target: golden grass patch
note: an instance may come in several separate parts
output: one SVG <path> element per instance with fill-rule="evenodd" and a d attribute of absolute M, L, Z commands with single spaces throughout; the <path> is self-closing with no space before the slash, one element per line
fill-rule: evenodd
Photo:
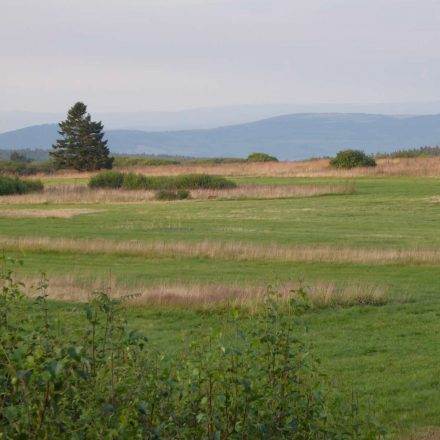
<path fill-rule="evenodd" d="M 436 428 L 428 428 L 423 430 L 416 433 L 415 433 L 401 437 L 398 438 L 401 440 L 440 440 L 440 432 L 439 428 L 434 427 Z"/>
<path fill-rule="evenodd" d="M 219 190 L 191 190 L 191 197 L 198 199 L 229 199 L 252 198 L 260 199 L 275 198 L 308 197 L 317 195 L 336 194 L 353 194 L 356 192 L 354 183 L 348 183 L 344 185 L 246 185 L 231 189 Z"/>
<path fill-rule="evenodd" d="M 213 284 L 182 284 L 162 283 L 145 286 L 141 284 L 130 286 L 121 283 L 109 282 L 108 278 L 89 280 L 76 278 L 72 276 L 50 278 L 46 292 L 49 299 L 78 302 L 85 302 L 90 299 L 92 292 L 102 291 L 114 298 L 120 298 L 131 296 L 128 302 L 132 304 L 141 305 L 172 306 L 194 306 L 204 308 L 232 305 L 254 310 L 265 301 L 268 291 L 267 286 L 248 286 Z M 386 303 L 385 291 L 380 286 L 369 284 L 350 284 L 338 285 L 332 282 L 321 282 L 310 284 L 292 282 L 270 288 L 277 293 L 279 302 L 287 301 L 295 295 L 295 291 L 301 287 L 306 291 L 308 299 L 313 306 L 320 307 L 363 305 L 382 305 Z M 38 278 L 24 278 L 26 293 L 30 296 L 35 295 L 35 288 L 38 284 Z M 40 290 L 37 295 L 42 295 Z"/>
<path fill-rule="evenodd" d="M 86 186 L 70 185 L 54 185 L 46 188 L 43 192 L 18 195 L 4 196 L 0 197 L 0 204 L 68 204 L 72 203 L 85 204 L 96 204 L 101 203 L 105 204 L 140 203 L 154 200 L 156 191 L 140 190 L 102 189 L 91 189 Z M 355 186 L 351 182 L 341 185 L 288 185 L 284 186 L 268 185 L 247 185 L 232 189 L 214 190 L 194 190 L 190 192 L 192 198 L 206 200 L 214 199 L 273 198 L 306 197 L 330 194 L 355 194 Z"/>
<path fill-rule="evenodd" d="M 253 163 L 209 164 L 169 165 L 165 167 L 161 166 L 141 166 L 120 168 L 123 170 L 158 176 L 194 173 L 203 173 L 227 176 L 273 176 L 296 177 L 332 177 L 347 178 L 365 176 L 421 176 L 440 177 L 440 157 L 423 157 L 419 158 L 392 158 L 376 159 L 377 167 L 354 168 L 347 171 L 330 167 L 328 159 L 301 161 L 296 161 Z"/>
<path fill-rule="evenodd" d="M 233 241 L 211 241 L 207 240 L 195 242 L 175 241 L 114 241 L 101 239 L 89 240 L 42 237 L 14 237 L 0 236 L 0 249 L 16 251 L 48 251 L 59 252 L 140 256 L 150 258 L 173 257 L 177 256 L 186 257 L 197 257 L 238 261 L 247 260 L 325 262 L 337 262 L 367 264 L 440 264 L 440 250 L 398 249 L 374 249 L 323 247 L 296 247 L 273 244 L 266 245 Z"/>
<path fill-rule="evenodd" d="M 15 218 L 70 218 L 79 215 L 94 213 L 101 211 L 94 209 L 70 208 L 61 208 L 57 209 L 0 209 L 0 217 Z"/>

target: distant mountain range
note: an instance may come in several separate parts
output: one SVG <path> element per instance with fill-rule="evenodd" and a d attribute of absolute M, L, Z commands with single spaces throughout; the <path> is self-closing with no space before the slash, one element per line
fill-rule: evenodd
<path fill-rule="evenodd" d="M 243 124 L 231 125 L 218 128 L 153 132 L 138 130 L 107 130 L 106 133 L 111 151 L 115 153 L 138 153 L 178 155 L 200 157 L 228 156 L 233 157 L 243 157 L 254 151 L 261 151 L 275 155 L 281 159 L 303 159 L 315 156 L 329 156 L 344 148 L 353 148 L 362 149 L 368 153 L 389 152 L 398 149 L 440 144 L 440 115 L 403 116 L 351 113 L 325 113 L 321 114 L 290 114 Z M 0 134 L 0 148 L 8 149 L 37 148 L 49 149 L 57 138 L 57 124 L 48 124 L 29 127 Z"/>
<path fill-rule="evenodd" d="M 174 111 L 96 112 L 93 108 L 89 108 L 93 119 L 102 121 L 107 130 L 124 129 L 148 131 L 167 131 L 215 128 L 223 126 L 240 124 L 287 114 L 310 113 L 360 113 L 394 115 L 402 114 L 411 115 L 423 115 L 440 113 L 440 100 L 431 102 L 385 103 L 357 104 L 353 103 L 332 103 L 292 104 L 286 103 L 235 105 L 189 109 Z M 0 133 L 34 125 L 49 124 L 63 120 L 66 116 L 66 112 L 51 113 L 22 111 L 0 111 Z"/>

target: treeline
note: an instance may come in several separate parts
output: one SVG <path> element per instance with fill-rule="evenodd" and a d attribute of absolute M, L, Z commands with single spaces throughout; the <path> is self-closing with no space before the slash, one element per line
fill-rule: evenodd
<path fill-rule="evenodd" d="M 375 156 L 378 158 L 405 158 L 428 157 L 433 157 L 440 156 L 440 146 L 425 146 L 411 149 L 405 149 L 397 150 L 393 152 L 389 153 L 379 153 Z"/>
<path fill-rule="evenodd" d="M 42 149 L 30 149 L 20 149 L 19 151 L 11 149 L 0 149 L 0 160 L 10 160 L 17 154 L 25 158 L 26 161 L 31 162 L 43 162 L 49 160 L 49 151 Z"/>

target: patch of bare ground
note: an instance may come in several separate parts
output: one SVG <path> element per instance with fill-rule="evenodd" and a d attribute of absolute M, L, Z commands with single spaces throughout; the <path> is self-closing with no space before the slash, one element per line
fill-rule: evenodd
<path fill-rule="evenodd" d="M 427 158 L 395 158 L 377 159 L 377 167 L 356 168 L 349 170 L 343 170 L 330 167 L 328 159 L 301 161 L 271 162 L 257 163 L 242 163 L 189 165 L 149 166 L 128 167 L 121 170 L 130 171 L 148 175 L 175 175 L 191 173 L 203 173 L 227 176 L 258 176 L 313 177 L 334 177 L 347 178 L 365 176 L 419 176 L 440 177 L 440 157 L 431 157 Z"/>
<path fill-rule="evenodd" d="M 211 241 L 207 240 L 195 242 L 175 241 L 114 241 L 101 239 L 89 240 L 42 237 L 14 237 L 0 236 L 0 248 L 4 250 L 17 251 L 43 251 L 96 254 L 110 254 L 147 257 L 154 258 L 179 256 L 184 257 L 197 257 L 238 261 L 245 260 L 324 262 L 337 262 L 367 264 L 440 264 L 440 250 L 398 249 L 373 249 L 322 247 L 299 247 L 285 246 L 276 244 L 266 245 L 233 241 Z"/>
<path fill-rule="evenodd" d="M 155 191 L 139 190 L 105 189 L 91 189 L 86 186 L 70 185 L 53 185 L 46 188 L 43 192 L 20 195 L 2 196 L 0 200 L 0 204 L 68 204 L 72 203 L 83 204 L 95 204 L 102 203 L 106 204 L 139 203 L 153 200 L 155 196 Z M 284 186 L 268 185 L 247 185 L 232 189 L 212 190 L 191 190 L 191 198 L 196 199 L 213 199 L 270 198 L 307 197 L 331 194 L 352 194 L 356 192 L 354 184 L 350 182 L 342 185 L 288 185 Z"/>
<path fill-rule="evenodd" d="M 128 302 L 137 305 L 175 306 L 210 308 L 214 307 L 232 305 L 254 310 L 266 300 L 268 291 L 267 286 L 256 287 L 213 284 L 173 284 L 165 283 L 146 286 L 144 285 L 129 286 L 112 282 L 110 287 L 108 279 L 80 280 L 71 276 L 50 278 L 46 292 L 49 299 L 78 302 L 85 302 L 89 300 L 92 292 L 102 291 L 107 293 L 114 298 L 120 298 L 129 297 Z M 332 282 L 323 282 L 311 284 L 292 283 L 276 286 L 274 290 L 277 294 L 280 302 L 284 302 L 295 296 L 295 292 L 301 287 L 306 291 L 308 299 L 313 306 L 321 307 L 364 305 L 382 305 L 386 303 L 385 291 L 379 286 L 367 284 L 352 284 L 338 285 Z M 38 279 L 34 278 L 24 279 L 27 294 L 31 296 L 35 290 L 33 286 L 38 285 Z"/>

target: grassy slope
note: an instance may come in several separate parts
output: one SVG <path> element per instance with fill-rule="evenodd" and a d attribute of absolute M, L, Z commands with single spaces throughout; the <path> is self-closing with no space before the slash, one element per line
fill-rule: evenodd
<path fill-rule="evenodd" d="M 438 379 L 438 364 L 440 345 L 438 340 L 440 303 L 439 298 L 440 273 L 437 266 L 370 265 L 318 263 L 300 263 L 214 260 L 205 258 L 183 258 L 150 259 L 109 255 L 76 255 L 48 252 L 23 254 L 26 264 L 24 272 L 36 272 L 41 269 L 53 274 L 73 273 L 83 277 L 112 276 L 125 283 L 133 285 L 168 280 L 187 282 L 222 282 L 260 285 L 303 277 L 308 281 L 323 280 L 374 282 L 387 287 L 392 301 L 384 307 L 355 307 L 347 309 L 326 309 L 308 314 L 309 337 L 332 379 L 355 391 L 371 395 L 381 420 L 399 430 L 437 424 L 440 410 L 440 383 Z M 411 248 L 438 249 L 440 244 L 439 223 L 440 203 L 434 203 L 428 198 L 440 195 L 440 181 L 433 179 L 411 178 L 363 178 L 355 180 L 359 194 L 284 200 L 206 201 L 95 206 L 103 212 L 64 219 L 16 219 L 0 218 L 0 234 L 11 236 L 36 236 L 94 238 L 117 240 L 227 240 L 300 245 L 359 246 L 373 248 Z M 220 316 L 201 314 L 191 311 L 154 311 L 138 308 L 130 311 L 131 321 L 146 331 L 152 342 L 169 351 L 177 349 L 183 337 L 200 323 L 215 324 L 221 320 Z M 315 183 L 340 183 L 334 179 L 259 178 L 239 178 L 239 182 L 269 184 Z M 55 209 L 60 206 L 41 205 L 26 205 L 22 208 Z M 413 302 L 399 304 L 398 299 L 409 295 Z M 66 305 L 53 305 L 63 313 L 69 313 Z"/>

